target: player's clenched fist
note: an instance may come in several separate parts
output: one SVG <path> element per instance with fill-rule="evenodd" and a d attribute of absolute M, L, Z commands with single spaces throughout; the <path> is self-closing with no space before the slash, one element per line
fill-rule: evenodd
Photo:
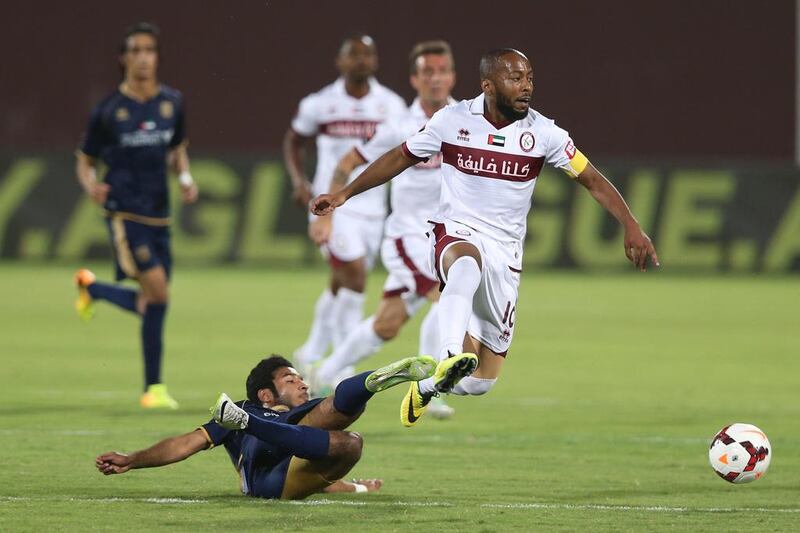
<path fill-rule="evenodd" d="M 345 195 L 340 192 L 337 193 L 320 195 L 313 199 L 310 204 L 310 209 L 311 213 L 319 216 L 323 216 L 331 214 L 333 210 L 342 205 L 346 199 Z"/>

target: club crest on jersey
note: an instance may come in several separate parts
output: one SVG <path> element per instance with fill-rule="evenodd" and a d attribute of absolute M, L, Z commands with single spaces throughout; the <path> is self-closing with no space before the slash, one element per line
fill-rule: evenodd
<path fill-rule="evenodd" d="M 488 137 L 488 144 L 491 145 L 495 146 L 504 147 L 505 145 L 505 138 L 506 137 L 493 134 L 489 134 Z"/>
<path fill-rule="evenodd" d="M 161 117 L 165 119 L 169 119 L 173 117 L 174 113 L 174 106 L 172 102 L 164 100 L 160 104 L 159 109 Z"/>
<path fill-rule="evenodd" d="M 520 146 L 522 150 L 526 152 L 530 152 L 533 148 L 535 144 L 535 139 L 532 133 L 526 130 L 520 137 Z"/>
<path fill-rule="evenodd" d="M 115 118 L 118 122 L 122 122 L 127 121 L 130 117 L 129 111 L 125 107 L 121 107 L 116 109 L 115 114 Z"/>
<path fill-rule="evenodd" d="M 470 133 L 467 129 L 463 128 L 460 128 L 458 132 L 457 140 L 468 142 L 469 142 L 469 137 Z"/>

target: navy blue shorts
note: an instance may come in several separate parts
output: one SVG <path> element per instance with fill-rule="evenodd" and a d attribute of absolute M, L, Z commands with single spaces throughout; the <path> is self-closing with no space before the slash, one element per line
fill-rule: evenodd
<path fill-rule="evenodd" d="M 265 457 L 271 456 L 280 459 L 272 448 L 254 437 L 248 436 L 248 442 L 243 443 L 241 451 L 245 482 L 247 486 L 247 494 L 254 497 L 273 499 L 280 499 L 287 483 L 287 478 L 290 474 L 289 467 L 294 456 L 288 454 L 273 466 L 265 464 Z M 279 417 L 269 419 L 273 421 L 292 424 L 297 424 L 309 412 L 321 402 L 323 398 L 311 400 L 292 410 L 281 413 Z M 295 474 L 299 479 L 289 481 L 295 486 L 309 482 L 304 471 L 300 471 Z M 311 478 L 311 482 L 317 481 Z"/>
<path fill-rule="evenodd" d="M 168 225 L 149 225 L 126 219 L 124 215 L 111 213 L 106 219 L 111 239 L 112 248 L 114 253 L 116 281 L 120 281 L 126 278 L 137 279 L 140 273 L 160 265 L 165 269 L 168 280 L 171 274 L 172 260 L 170 245 L 170 230 Z"/>

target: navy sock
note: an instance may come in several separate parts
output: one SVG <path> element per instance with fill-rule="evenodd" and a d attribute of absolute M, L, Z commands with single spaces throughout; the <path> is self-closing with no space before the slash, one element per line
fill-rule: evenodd
<path fill-rule="evenodd" d="M 374 394 L 368 390 L 365 385 L 365 380 L 372 372 L 368 371 L 344 380 L 337 386 L 334 395 L 333 403 L 336 410 L 348 416 L 353 416 L 361 412 Z"/>
<path fill-rule="evenodd" d="M 136 313 L 136 305 L 137 291 L 120 286 L 99 282 L 94 282 L 86 288 L 93 299 L 98 299 L 105 300 L 118 306 L 126 310 Z"/>
<path fill-rule="evenodd" d="M 146 386 L 158 383 L 161 383 L 161 364 L 163 348 L 163 328 L 167 306 L 166 304 L 152 304 L 146 306 L 142 321 L 141 332 L 145 372 L 145 382 Z"/>
<path fill-rule="evenodd" d="M 245 432 L 267 443 L 282 447 L 297 457 L 310 460 L 319 459 L 327 456 L 329 447 L 329 433 L 321 429 L 308 426 L 300 426 L 287 424 L 264 419 L 251 414 Z"/>

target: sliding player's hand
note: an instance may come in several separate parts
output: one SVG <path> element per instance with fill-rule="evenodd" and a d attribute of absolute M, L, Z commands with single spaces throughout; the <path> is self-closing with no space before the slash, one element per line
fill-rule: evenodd
<path fill-rule="evenodd" d="M 308 234 L 312 241 L 319 246 L 321 246 L 327 243 L 330 237 L 332 229 L 332 217 L 318 217 L 310 222 L 308 228 Z"/>
<path fill-rule="evenodd" d="M 128 455 L 116 452 L 108 452 L 101 455 L 96 458 L 96 466 L 99 471 L 105 475 L 120 474 L 127 472 L 132 467 L 132 460 Z"/>
<path fill-rule="evenodd" d="M 353 482 L 364 486 L 367 488 L 367 492 L 374 492 L 379 491 L 383 483 L 382 479 L 354 479 Z"/>
<path fill-rule="evenodd" d="M 319 216 L 323 216 L 331 214 L 335 209 L 343 204 L 346 199 L 343 193 L 339 192 L 331 194 L 322 194 L 313 199 L 310 204 L 310 212 Z"/>
<path fill-rule="evenodd" d="M 626 228 L 624 239 L 625 252 L 626 256 L 640 272 L 645 272 L 649 260 L 654 266 L 659 267 L 660 263 L 657 256 L 655 248 L 650 239 L 638 226 L 631 228 Z"/>

